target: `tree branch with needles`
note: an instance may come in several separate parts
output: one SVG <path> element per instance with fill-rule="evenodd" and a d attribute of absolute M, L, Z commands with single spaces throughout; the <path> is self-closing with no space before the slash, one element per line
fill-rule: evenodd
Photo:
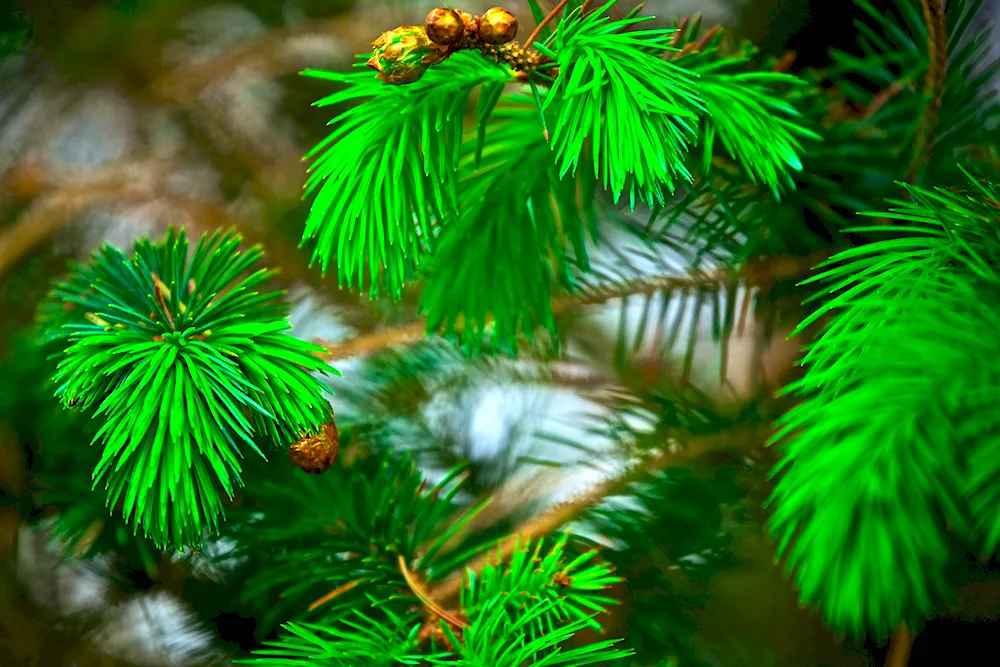
<path fill-rule="evenodd" d="M 731 271 L 721 271 L 701 272 L 686 276 L 661 276 L 639 279 L 595 289 L 580 295 L 555 298 L 552 302 L 553 311 L 557 316 L 577 307 L 603 304 L 618 298 L 639 295 L 650 295 L 665 291 L 705 289 L 717 288 L 732 281 L 734 275 Z M 360 335 L 338 342 L 314 341 L 327 350 L 321 357 L 330 360 L 373 355 L 385 349 L 419 343 L 427 338 L 426 321 L 422 318 L 407 324 Z M 736 275 L 748 284 L 754 286 L 766 286 L 780 281 L 803 278 L 817 264 L 831 256 L 834 251 L 823 251 L 808 257 L 777 256 L 748 262 Z"/>

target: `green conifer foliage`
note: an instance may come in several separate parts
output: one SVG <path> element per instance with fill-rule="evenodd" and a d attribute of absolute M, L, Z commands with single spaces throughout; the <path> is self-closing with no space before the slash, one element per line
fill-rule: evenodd
<path fill-rule="evenodd" d="M 162 547 L 199 545 L 205 531 L 217 531 L 223 494 L 230 497 L 240 481 L 242 447 L 263 456 L 262 445 L 289 445 L 304 432 L 317 430 L 331 415 L 321 384 L 310 372 L 331 372 L 315 353 L 322 349 L 282 333 L 290 328 L 279 293 L 257 291 L 271 275 L 266 269 L 253 269 L 263 255 L 260 248 L 239 252 L 240 236 L 225 232 L 202 238 L 189 258 L 186 234 L 171 232 L 163 242 L 137 241 L 133 258 L 108 245 L 54 289 L 51 297 L 65 305 L 66 316 L 51 323 L 48 335 L 65 343 L 56 374 L 57 393 L 67 407 L 88 411 L 102 423 L 93 440 L 104 448 L 93 475 L 95 485 L 104 484 L 108 503 Z"/>
<path fill-rule="evenodd" d="M 399 299 L 404 285 L 426 277 L 421 306 L 428 317 L 429 331 L 452 331 L 459 322 L 465 342 L 480 341 L 488 331 L 493 349 L 513 350 L 519 336 L 554 327 L 549 286 L 554 276 L 569 288 L 565 257 L 570 249 L 586 271 L 585 229 L 594 232 L 591 202 L 598 183 L 617 201 L 625 193 L 630 205 L 662 206 L 685 184 L 710 163 L 717 141 L 746 168 L 747 178 L 777 191 L 790 185 L 790 175 L 801 168 L 801 138 L 819 139 L 792 105 L 778 98 L 779 90 L 799 88 L 802 82 L 787 74 L 746 72 L 749 56 L 672 61 L 680 31 L 638 28 L 651 17 L 607 18 L 612 2 L 585 12 L 580 3 L 568 3 L 556 30 L 543 42 L 536 42 L 537 58 L 510 57 L 528 80 L 532 98 L 503 86 L 517 81 L 510 70 L 463 50 L 432 66 L 414 83 L 390 85 L 363 73 L 344 75 L 310 71 L 305 73 L 348 86 L 319 102 L 321 106 L 359 101 L 330 122 L 337 128 L 308 155 L 314 160 L 307 193 L 315 194 L 303 241 L 316 240 L 313 257 L 325 267 L 334 262 L 342 285 L 369 285 L 372 296 L 384 289 Z M 462 115 L 467 97 L 479 87 L 478 131 L 467 133 L 463 142 Z M 519 259 L 516 271 L 501 258 Z M 540 57 L 551 61 L 531 67 Z"/>
<path fill-rule="evenodd" d="M 311 149 L 303 243 L 339 284 L 395 307 L 411 289 L 430 338 L 409 349 L 380 350 L 336 398 L 345 455 L 319 476 L 244 458 L 333 426 L 321 376 L 340 374 L 321 359 L 324 347 L 292 337 L 281 293 L 264 291 L 272 272 L 257 267 L 262 249 L 241 250 L 236 232 L 218 232 L 189 247 L 184 231 L 136 243 L 132 256 L 107 245 L 56 287 L 43 311 L 46 342 L 56 347 L 55 393 L 99 449 L 92 481 L 106 493 L 63 512 L 59 534 L 75 540 L 98 524 L 96 549 L 134 551 L 151 570 L 149 539 L 159 549 L 198 546 L 212 533 L 232 543 L 234 598 L 257 618 L 262 644 L 247 663 L 265 667 L 435 665 L 462 667 L 701 665 L 711 663 L 690 613 L 706 599 L 699 584 L 733 563 L 729 546 L 766 499 L 770 531 L 799 594 L 836 634 L 883 636 L 939 613 L 956 588 L 953 564 L 964 549 L 992 555 L 1000 545 L 1000 428 L 993 405 L 1000 394 L 1000 250 L 999 103 L 988 86 L 1000 68 L 985 56 L 991 36 L 971 31 L 980 2 L 899 1 L 888 15 L 861 0 L 859 55 L 836 52 L 828 70 L 786 74 L 780 62 L 686 19 L 661 29 L 588 0 L 563 0 L 550 12 L 529 1 L 537 30 L 520 45 L 507 10 L 492 10 L 493 24 L 459 10 L 434 10 L 452 22 L 447 44 L 434 44 L 425 26 L 388 27 L 350 73 L 304 72 L 336 88 L 316 105 L 334 109 L 330 135 Z M 572 308 L 622 299 L 621 325 L 593 348 L 614 347 L 593 401 L 605 410 L 592 426 L 628 463 L 625 472 L 540 513 L 527 503 L 485 530 L 476 523 L 492 501 L 423 420 L 432 395 L 489 377 L 529 383 L 557 381 L 556 365 L 536 364 L 532 375 L 510 360 L 532 342 L 564 340 Z M 700 325 L 723 347 L 723 385 L 730 339 L 752 310 L 764 339 L 792 316 L 804 341 L 803 369 L 779 397 L 757 395 L 726 411 L 690 382 Z M 597 639 L 620 585 L 631 586 L 629 636 Z M 427 449 L 444 476 L 431 485 L 417 461 Z M 0 406 L 8 417 L 39 397 L 7 394 Z M 222 512 L 247 472 L 253 478 L 225 524 Z M 727 471 L 675 470 L 706 454 Z M 582 536 L 588 527 L 611 543 L 602 551 Z M 61 437 L 60 429 L 29 423 L 24 429 Z M 582 442 L 563 442 L 590 457 L 599 457 Z M 638 301 L 639 325 L 625 312 Z"/>

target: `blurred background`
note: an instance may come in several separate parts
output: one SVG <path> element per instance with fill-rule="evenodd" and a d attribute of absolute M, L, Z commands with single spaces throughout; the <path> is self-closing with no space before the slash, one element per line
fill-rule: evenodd
<path fill-rule="evenodd" d="M 43 438 L 34 424 L 50 419 L 51 404 L 41 394 L 43 364 L 33 361 L 23 340 L 51 280 L 106 241 L 125 248 L 141 235 L 159 236 L 171 223 L 195 232 L 233 225 L 251 242 L 262 242 L 294 304 L 292 322 L 299 337 L 337 341 L 412 320 L 416 301 L 372 304 L 307 268 L 308 254 L 297 247 L 309 204 L 301 200 L 305 152 L 323 137 L 330 112 L 309 106 L 329 91 L 322 82 L 297 76 L 303 67 L 342 70 L 381 32 L 402 24 L 418 24 L 437 3 L 427 0 L 17 0 L 0 8 L 0 551 L 0 667 L 223 664 L 255 642 L 253 620 L 228 611 L 211 614 L 194 596 L 222 595 L 223 588 L 195 593 L 165 568 L 121 585 L 100 561 L 64 563 L 32 484 L 45 463 Z M 587 326 L 579 326 L 561 384 L 509 382 L 501 372 L 427 387 L 419 402 L 423 438 L 447 444 L 456 456 L 476 462 L 481 488 L 496 488 L 514 478 L 538 483 L 538 469 L 513 465 L 511 453 L 529 449 L 538 458 L 567 456 L 535 435 L 543 430 L 599 451 L 608 438 L 587 429 L 585 417 L 600 409 L 578 389 L 600 378 L 609 364 L 599 351 L 619 319 L 616 305 L 587 312 Z M 867 665 L 885 655 L 874 643 L 844 642 L 826 633 L 812 614 L 798 608 L 793 588 L 771 564 L 772 550 L 759 530 L 737 539 L 742 565 L 712 579 L 709 605 L 700 613 L 701 641 L 716 647 L 710 662 L 720 665 Z M 644 8 L 662 24 L 695 12 L 758 44 L 767 55 L 796 51 L 795 68 L 824 66 L 828 47 L 851 50 L 856 36 L 851 0 L 651 0 Z M 694 373 L 715 404 L 738 409 L 747 397 L 779 385 L 798 353 L 797 345 L 782 342 L 788 326 L 774 333 L 775 344 L 757 359 L 752 328 L 723 350 L 698 341 Z M 980 608 L 971 603 L 951 626 L 944 620 L 919 638 L 912 665 L 942 647 L 979 641 L 974 622 L 995 614 L 995 600 L 979 590 Z M 544 503 L 556 502 L 608 472 L 587 460 L 544 482 Z M 361 356 L 336 362 L 345 377 L 332 383 L 349 421 L 366 399 L 350 400 L 358 377 L 379 377 Z M 727 378 L 716 378 L 711 370 L 722 353 L 731 357 Z M 90 437 L 69 429 L 59 433 L 85 451 Z M 470 0 L 455 6 L 476 13 L 496 3 Z M 518 16 L 531 16 L 521 1 L 504 5 Z M 75 470 L 85 488 L 90 469 L 83 464 Z"/>

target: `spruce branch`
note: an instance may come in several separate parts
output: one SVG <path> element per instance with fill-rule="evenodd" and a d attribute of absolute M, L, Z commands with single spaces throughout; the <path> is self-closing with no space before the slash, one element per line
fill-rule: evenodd
<path fill-rule="evenodd" d="M 779 477 L 769 503 L 774 509 L 769 525 L 787 569 L 794 572 L 803 602 L 819 606 L 826 621 L 840 632 L 888 634 L 902 622 L 914 629 L 952 589 L 943 569 L 951 556 L 952 533 L 962 539 L 983 540 L 990 551 L 1000 542 L 1000 523 L 995 507 L 998 464 L 995 414 L 981 402 L 1000 385 L 996 339 L 998 278 L 996 259 L 1000 254 L 995 234 L 997 186 L 971 178 L 964 192 L 905 186 L 912 201 L 893 201 L 884 216 L 897 222 L 905 236 L 876 241 L 835 255 L 809 283 L 819 283 L 829 300 L 802 322 L 799 331 L 822 317 L 833 316 L 803 360 L 806 375 L 784 391 L 800 395 L 801 401 L 779 420 L 773 442 L 782 444 L 782 459 L 771 474 Z M 885 233 L 885 227 L 861 227 L 858 233 Z"/>
<path fill-rule="evenodd" d="M 709 291 L 727 284 L 734 279 L 733 273 L 725 269 L 682 276 L 658 276 L 636 279 L 593 288 L 578 295 L 552 298 L 551 304 L 554 315 L 562 315 L 576 308 L 603 304 L 616 299 L 631 296 L 651 295 L 666 291 Z M 429 334 L 440 333 L 440 330 L 428 331 L 425 317 L 407 324 L 360 335 L 342 341 L 332 342 L 319 340 L 313 341 L 324 348 L 322 358 L 330 360 L 342 359 L 354 356 L 369 356 L 390 348 L 409 345 L 426 340 Z M 764 287 L 775 283 L 804 277 L 818 264 L 827 259 L 834 253 L 831 249 L 806 257 L 778 256 L 747 262 L 735 277 L 751 286 Z M 463 330 L 460 324 L 455 327 L 457 331 Z"/>
<path fill-rule="evenodd" d="M 303 74 L 349 85 L 347 89 L 324 98 L 317 105 L 326 106 L 365 100 L 337 117 L 334 131 L 305 157 L 314 160 L 305 193 L 316 193 L 303 235 L 303 243 L 316 239 L 312 262 L 319 261 L 324 274 L 335 254 L 338 281 L 341 286 L 365 288 L 374 296 L 386 291 L 394 299 L 401 298 L 403 285 L 413 279 L 422 258 L 435 247 L 441 230 L 456 213 L 458 196 L 457 170 L 465 104 L 474 88 L 484 85 L 501 87 L 512 78 L 510 73 L 488 62 L 461 52 L 414 84 L 403 87 L 386 85 L 361 71 L 345 75 L 312 70 Z M 341 197 L 344 190 L 354 193 L 350 198 Z"/>
<path fill-rule="evenodd" d="M 199 545 L 205 531 L 216 531 L 222 510 L 221 493 L 230 497 L 240 483 L 239 443 L 264 456 L 258 445 L 288 446 L 303 433 L 317 433 L 330 417 L 330 405 L 321 397 L 325 387 L 310 373 L 337 374 L 315 356 L 316 348 L 281 332 L 290 328 L 278 292 L 260 294 L 257 290 L 272 274 L 266 270 L 250 272 L 263 255 L 260 247 L 238 253 L 241 238 L 233 232 L 203 236 L 189 260 L 186 235 L 171 228 L 165 240 L 155 244 L 144 238 L 136 242 L 133 258 L 108 245 L 52 290 L 47 336 L 64 347 L 56 374 L 57 394 L 66 406 L 85 411 L 103 421 L 93 441 L 103 444 L 103 452 L 94 472 L 94 485 L 104 482 L 109 506 L 117 508 L 161 548 Z"/>
<path fill-rule="evenodd" d="M 596 484 L 570 500 L 559 504 L 534 517 L 525 520 L 507 537 L 500 541 L 496 549 L 479 556 L 431 589 L 433 599 L 445 602 L 455 599 L 461 591 L 468 576 L 478 573 L 485 567 L 509 558 L 523 542 L 545 537 L 577 518 L 610 496 L 619 494 L 635 481 L 643 479 L 647 474 L 671 467 L 683 466 L 707 454 L 729 446 L 738 437 L 728 432 L 722 436 L 693 438 L 678 450 L 654 454 L 623 474 Z M 749 432 L 746 437 L 754 440 L 761 439 L 762 432 Z"/>
<path fill-rule="evenodd" d="M 922 164 L 930 158 L 930 152 L 938 125 L 944 92 L 949 54 L 949 43 L 946 10 L 946 0 L 920 0 L 928 39 L 927 43 L 928 63 L 923 86 L 923 94 L 926 100 L 926 108 L 920 119 L 914 143 L 910 167 L 904 180 L 913 183 Z"/>

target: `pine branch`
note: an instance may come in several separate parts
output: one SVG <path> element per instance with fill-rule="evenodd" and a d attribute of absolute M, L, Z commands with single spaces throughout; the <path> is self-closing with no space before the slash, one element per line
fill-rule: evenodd
<path fill-rule="evenodd" d="M 820 607 L 825 620 L 839 632 L 888 634 L 903 621 L 915 628 L 952 590 L 946 571 L 954 538 L 984 542 L 990 552 L 1000 543 L 996 482 L 1000 462 L 996 415 L 981 402 L 995 393 L 1000 371 L 997 361 L 997 245 L 995 232 L 997 185 L 970 178 L 964 192 L 906 186 L 910 201 L 892 201 L 886 216 L 906 235 L 875 241 L 834 256 L 810 282 L 822 285 L 814 293 L 827 301 L 802 322 L 799 331 L 823 316 L 831 319 L 804 357 L 805 376 L 784 390 L 801 398 L 778 422 L 774 442 L 782 443 L 782 459 L 771 474 L 780 477 L 768 502 L 775 507 L 769 526 L 787 570 L 794 572 L 803 602 Z M 851 231 L 873 234 L 885 228 L 861 227 Z"/>
<path fill-rule="evenodd" d="M 11 269 L 19 259 L 28 253 L 43 240 L 54 234 L 77 215 L 90 208 L 106 204 L 136 204 L 160 198 L 164 193 L 160 185 L 170 167 L 169 163 L 156 159 L 143 161 L 132 160 L 107 167 L 95 174 L 61 184 L 52 191 L 43 193 L 11 226 L 0 230 L 0 276 Z"/>
<path fill-rule="evenodd" d="M 199 545 L 205 530 L 216 530 L 222 513 L 222 493 L 232 498 L 234 488 L 242 484 L 240 443 L 263 457 L 260 445 L 287 446 L 303 434 L 316 433 L 330 417 L 330 407 L 322 395 L 325 388 L 312 374 L 338 374 L 315 356 L 316 347 L 283 333 L 290 328 L 280 292 L 258 293 L 273 272 L 255 267 L 264 253 L 258 246 L 240 253 L 241 238 L 233 232 L 204 235 L 190 255 L 186 235 L 171 229 L 164 241 L 154 244 L 145 238 L 136 242 L 131 258 L 108 244 L 53 289 L 48 310 L 54 314 L 46 324 L 45 338 L 62 343 L 61 358 L 55 377 L 63 404 L 100 418 L 102 424 L 94 440 L 104 447 L 94 473 L 95 486 L 104 481 L 109 507 L 121 506 L 126 521 L 141 529 L 161 548 Z"/>
<path fill-rule="evenodd" d="M 628 296 L 654 294 L 668 290 L 710 290 L 732 281 L 732 273 L 725 269 L 688 276 L 661 276 L 635 280 L 590 290 L 578 296 L 559 297 L 552 300 L 553 313 L 557 315 L 564 314 L 577 307 L 597 305 Z M 353 356 L 369 356 L 389 348 L 413 344 L 427 339 L 426 318 L 420 318 L 408 324 L 356 336 L 340 342 L 313 341 L 327 350 L 321 357 L 330 360 L 341 359 Z M 767 258 L 747 263 L 738 275 L 751 286 L 766 286 L 781 281 L 797 279 L 805 276 L 815 266 L 832 255 L 833 250 L 820 252 L 805 258 L 782 256 Z"/>
<path fill-rule="evenodd" d="M 652 472 L 685 465 L 705 455 L 731 446 L 739 437 L 730 432 L 719 436 L 692 439 L 680 450 L 656 454 L 622 475 L 600 482 L 574 498 L 551 508 L 537 516 L 524 521 L 507 537 L 500 542 L 497 549 L 481 555 L 431 589 L 431 598 L 446 603 L 457 598 L 462 589 L 468 572 L 477 573 L 489 564 L 498 562 L 510 557 L 519 545 L 531 540 L 547 536 L 566 524 L 576 519 L 608 497 L 619 494 L 631 484 Z M 764 440 L 766 430 L 751 430 L 745 434 L 747 439 L 758 442 Z"/>
<path fill-rule="evenodd" d="M 949 52 L 946 0 L 920 0 L 928 37 L 928 64 L 924 82 L 923 93 L 927 101 L 925 110 L 921 117 L 914 143 L 910 167 L 904 180 L 911 183 L 915 181 L 922 163 L 930 159 L 930 153 L 938 123 L 944 92 Z"/>

